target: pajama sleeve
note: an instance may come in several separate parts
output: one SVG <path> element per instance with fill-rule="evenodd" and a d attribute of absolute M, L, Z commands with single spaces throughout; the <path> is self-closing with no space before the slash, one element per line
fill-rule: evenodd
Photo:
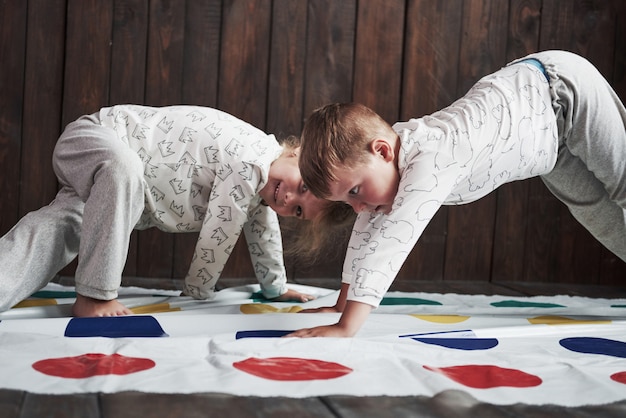
<path fill-rule="evenodd" d="M 278 297 L 287 291 L 286 280 L 286 274 L 283 259 L 283 252 L 281 232 L 277 214 L 270 207 L 260 205 L 252 210 L 249 220 L 245 223 L 243 228 L 251 258 L 255 274 L 265 297 L 270 298 Z"/>
<path fill-rule="evenodd" d="M 431 219 L 450 194 L 457 176 L 454 164 L 441 171 L 432 171 L 435 161 L 427 155 L 414 161 L 403 172 L 392 210 L 389 214 L 375 213 L 361 213 L 356 220 L 349 242 L 342 274 L 342 281 L 351 285 L 346 299 L 364 303 L 377 307 L 422 233 Z"/>
<path fill-rule="evenodd" d="M 214 297 L 214 288 L 247 220 L 250 202 L 256 195 L 256 187 L 258 177 L 257 168 L 243 162 L 226 163 L 216 170 L 216 177 L 210 194 L 208 208 L 199 235 L 190 267 L 185 280 L 185 293 L 198 299 L 206 299 Z"/>

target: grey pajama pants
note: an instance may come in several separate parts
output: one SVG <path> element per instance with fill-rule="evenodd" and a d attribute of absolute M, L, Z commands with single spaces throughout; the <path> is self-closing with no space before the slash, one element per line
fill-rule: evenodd
<path fill-rule="evenodd" d="M 548 51 L 528 56 L 538 59 L 544 66 L 549 76 L 553 107 L 556 113 L 559 136 L 559 150 L 556 165 L 550 173 L 542 176 L 542 180 L 551 192 L 567 206 L 574 217 L 599 241 L 622 260 L 626 261 L 626 109 L 615 92 L 594 66 L 582 57 L 562 51 Z"/>
<path fill-rule="evenodd" d="M 23 217 L 0 241 L 0 311 L 6 310 L 47 284 L 58 272 L 78 255 L 79 259 L 76 275 L 76 291 L 81 295 L 103 300 L 116 299 L 128 250 L 130 235 L 143 212 L 145 184 L 143 174 L 143 164 L 138 155 L 123 142 L 112 129 L 101 126 L 97 116 L 84 116 L 67 126 L 56 145 L 53 157 L 53 166 L 61 187 L 53 202 L 46 206 Z"/>

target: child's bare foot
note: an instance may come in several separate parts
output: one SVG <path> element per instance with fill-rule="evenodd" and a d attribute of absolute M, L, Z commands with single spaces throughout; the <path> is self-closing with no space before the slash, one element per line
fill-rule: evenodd
<path fill-rule="evenodd" d="M 116 299 L 107 301 L 105 300 L 99 300 L 87 297 L 77 294 L 77 297 L 72 309 L 72 314 L 76 317 L 95 317 L 116 316 L 120 316 L 133 314 L 133 312 L 127 308 L 118 301 Z"/>

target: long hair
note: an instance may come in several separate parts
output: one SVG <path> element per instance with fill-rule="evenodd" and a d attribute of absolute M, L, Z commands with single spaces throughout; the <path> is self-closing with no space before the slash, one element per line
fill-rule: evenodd
<path fill-rule="evenodd" d="M 356 218 L 356 214 L 350 206 L 344 203 L 327 201 L 329 202 L 313 220 L 300 220 L 296 218 L 283 218 L 281 223 L 286 231 L 291 232 L 284 239 L 284 254 L 306 264 L 313 264 L 324 256 L 337 254 L 338 249 L 345 250 L 352 227 Z"/>
<path fill-rule="evenodd" d="M 291 217 L 281 218 L 281 228 L 290 233 L 284 239 L 284 255 L 296 258 L 301 262 L 312 263 L 316 261 L 322 256 L 336 251 L 335 245 L 339 243 L 347 244 L 347 237 L 357 216 L 349 205 L 339 202 L 333 202 L 327 200 L 321 211 L 312 220 L 303 220 Z M 301 145 L 301 138 L 291 135 L 280 141 L 286 152 L 294 150 Z"/>

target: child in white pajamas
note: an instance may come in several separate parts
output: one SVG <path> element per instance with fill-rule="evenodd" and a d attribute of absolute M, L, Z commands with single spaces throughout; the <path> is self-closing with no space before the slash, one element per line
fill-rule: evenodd
<path fill-rule="evenodd" d="M 370 109 L 358 104 L 331 104 L 315 111 L 306 122 L 302 134 L 300 169 L 304 180 L 316 196 L 349 203 L 358 213 L 344 263 L 341 291 L 336 306 L 312 311 L 343 312 L 338 324 L 296 331 L 292 336 L 353 336 L 371 311 L 376 308 L 424 229 L 441 205 L 456 205 L 475 201 L 507 182 L 540 176 L 552 193 L 566 204 L 574 217 L 611 251 L 626 262 L 626 110 L 617 95 L 595 67 L 580 56 L 562 51 L 546 51 L 518 60 L 477 82 L 465 96 L 446 108 L 431 115 L 390 126 Z"/>
<path fill-rule="evenodd" d="M 77 298 L 72 310 L 75 316 L 106 316 L 130 314 L 129 310 L 116 300 L 127 255 L 132 230 L 154 227 L 170 232 L 200 232 L 184 287 L 184 294 L 203 299 L 212 297 L 215 285 L 242 230 L 245 235 L 256 275 L 264 295 L 270 299 L 304 301 L 312 297 L 287 288 L 278 215 L 314 219 L 329 203 L 312 195 L 303 184 L 298 170 L 297 143 L 281 146 L 274 137 L 220 110 L 194 106 L 174 106 L 160 108 L 120 104 L 83 117 L 68 125 L 55 147 L 52 163 L 61 188 L 51 204 L 26 215 L 0 241 L 0 311 L 8 309 L 48 283 L 58 271 L 79 255 L 75 278 Z"/>

